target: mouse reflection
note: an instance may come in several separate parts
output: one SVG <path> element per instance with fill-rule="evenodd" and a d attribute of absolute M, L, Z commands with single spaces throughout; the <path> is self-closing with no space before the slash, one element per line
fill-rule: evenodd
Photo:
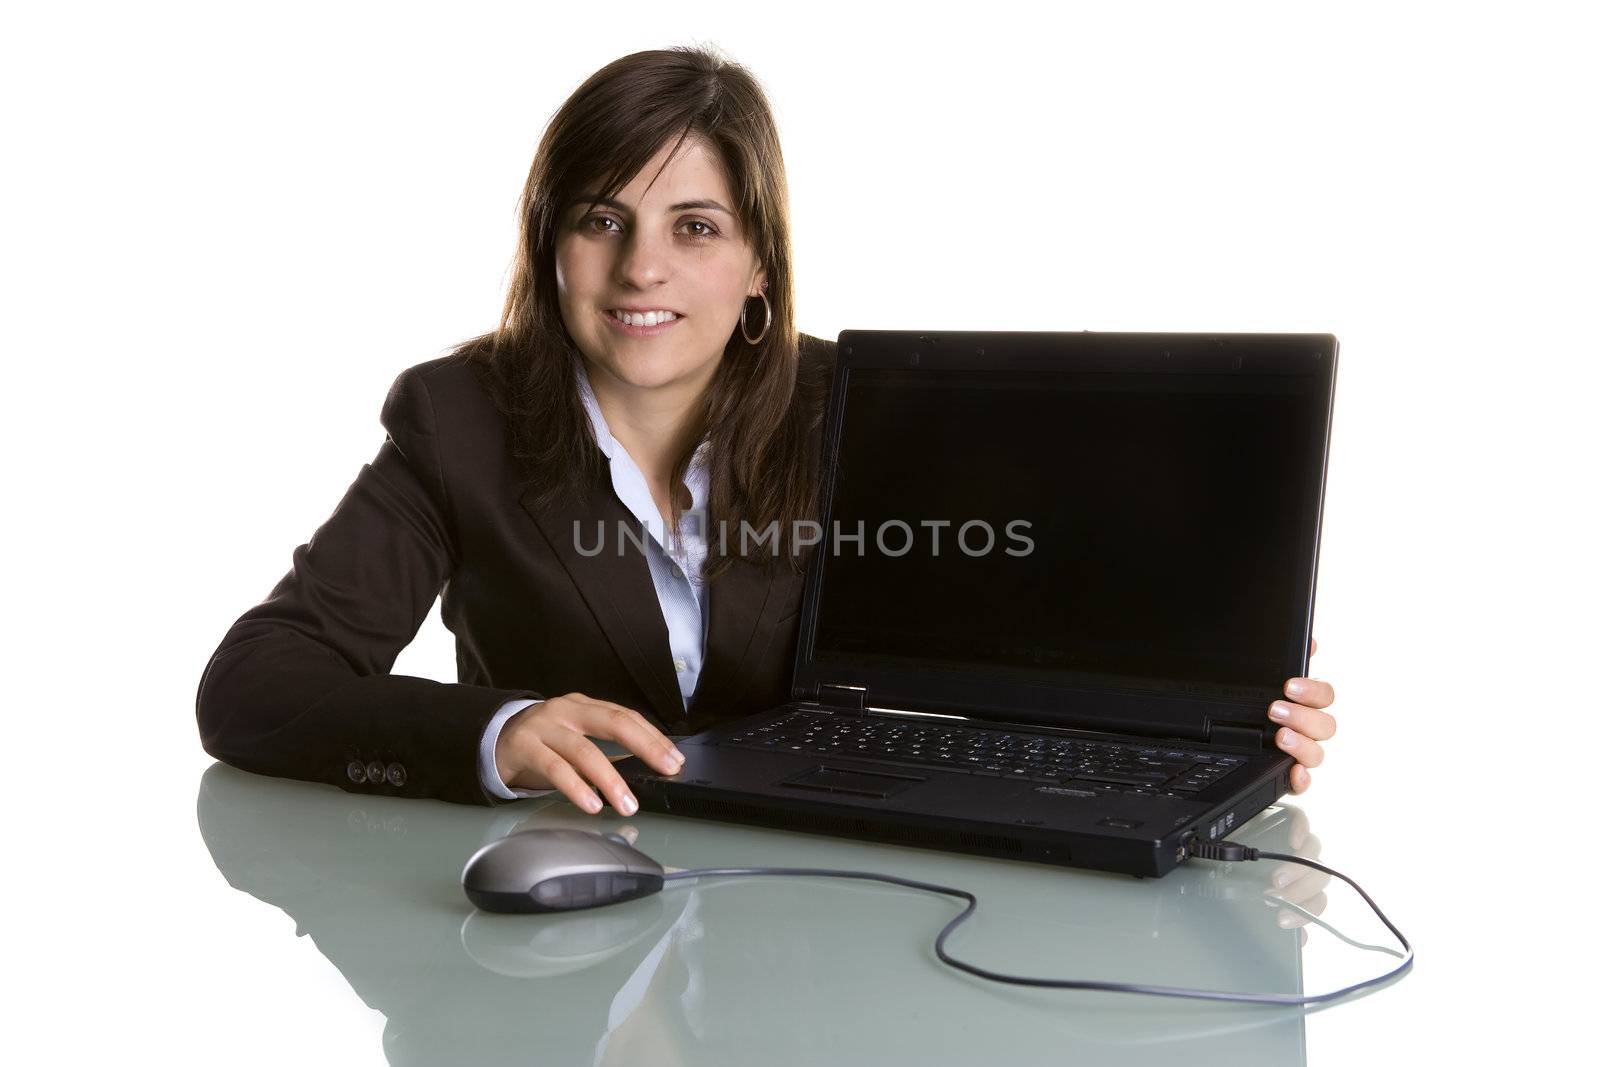
<path fill-rule="evenodd" d="M 627 822 L 583 814 L 557 795 L 490 808 L 350 795 L 328 787 L 252 775 L 218 763 L 201 777 L 197 812 L 202 838 L 229 885 L 288 912 L 367 1004 L 385 1015 L 384 1051 L 391 1065 L 497 1060 L 602 1064 L 747 1062 L 753 1049 L 792 1048 L 802 1060 L 835 1062 L 867 1056 L 887 1063 L 976 1054 L 1004 1035 L 1010 1048 L 1030 1029 L 1040 1048 L 1127 1063 L 1155 1063 L 1220 1033 L 1231 1063 L 1304 1063 L 1303 1015 L 1298 1011 L 995 985 L 956 974 L 933 959 L 931 940 L 951 914 L 944 898 L 875 883 L 813 878 L 709 878 L 676 883 L 647 897 L 591 909 L 535 915 L 494 914 L 473 909 L 459 883 L 465 861 L 485 844 L 522 829 L 560 827 L 618 834 L 656 859 L 690 865 L 792 865 L 793 836 L 656 815 Z M 1082 962 L 1114 959 L 1132 944 L 1148 971 L 1225 915 L 1235 951 L 1227 975 L 1163 974 L 1173 984 L 1254 989 L 1296 989 L 1305 927 L 1327 907 L 1326 875 L 1284 863 L 1285 883 L 1271 886 L 1277 865 L 1255 863 L 1184 869 L 1148 884 L 1096 872 L 1070 872 L 1074 893 L 1095 894 L 1095 923 L 1067 929 Z M 979 913 L 952 940 L 952 952 L 1014 973 L 1088 975 L 1094 968 L 1063 968 L 1073 957 L 1030 958 L 1031 940 L 985 939 L 979 919 L 999 936 L 1019 917 L 960 872 L 930 879 L 978 891 Z M 1232 836 L 1263 848 L 1314 856 L 1322 849 L 1299 808 L 1272 808 Z M 842 840 L 840 858 L 816 864 L 905 874 L 911 849 L 885 847 L 863 859 L 859 844 Z M 896 966 L 893 998 L 865 1003 L 861 975 Z M 1006 869 L 982 868 L 990 879 L 1062 876 L 1060 869 L 994 860 Z M 919 1028 L 882 1023 L 916 1009 Z M 713 910 L 720 938 L 707 937 Z"/>
<path fill-rule="evenodd" d="M 480 846 L 523 828 L 558 826 L 596 830 L 601 822 L 552 797 L 489 809 L 387 798 L 355 797 L 326 787 L 257 776 L 217 763 L 202 775 L 197 812 L 201 834 L 218 868 L 232 887 L 283 909 L 338 969 L 365 1003 L 385 1015 L 384 1050 L 389 1064 L 429 1064 L 501 1061 L 561 1064 L 673 1062 L 675 1041 L 696 1045 L 694 1000 L 649 986 L 652 972 L 674 973 L 662 944 L 694 932 L 677 924 L 694 892 L 662 893 L 608 908 L 545 916 L 497 915 L 474 910 L 458 882 L 463 863 Z M 655 1046 L 649 1059 L 614 1059 L 618 1025 L 629 1016 L 629 997 L 661 999 L 641 1009 L 666 1015 L 648 1026 Z M 638 828 L 610 823 L 603 828 L 637 840 Z"/>

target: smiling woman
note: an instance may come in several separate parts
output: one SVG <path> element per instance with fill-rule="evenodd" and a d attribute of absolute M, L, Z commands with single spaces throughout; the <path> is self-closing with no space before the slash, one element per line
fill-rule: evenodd
<path fill-rule="evenodd" d="M 669 738 L 770 708 L 789 699 L 806 546 L 795 540 L 779 551 L 741 537 L 707 539 L 707 529 L 796 530 L 817 519 L 821 422 L 836 346 L 795 331 L 787 191 L 776 126 L 763 92 L 748 71 L 703 49 L 678 48 L 627 55 L 590 76 L 550 119 L 524 184 L 514 273 L 498 327 L 398 376 L 381 411 L 388 438 L 270 596 L 231 627 L 201 678 L 196 710 L 206 751 L 245 770 L 332 783 L 344 789 L 486 804 L 554 788 L 591 813 L 601 810 L 600 791 L 625 815 L 637 804 L 594 738 L 614 740 L 666 775 L 683 766 Z M 1334 728 L 1327 686 L 1296 678 L 1287 689 L 1280 743 L 1300 761 L 1291 785 L 1300 793 Z M 388 674 L 443 590 L 442 618 L 457 638 L 459 682 L 452 684 Z M 578 531 L 620 524 L 649 531 L 632 552 L 583 552 Z"/>
<path fill-rule="evenodd" d="M 550 119 L 526 179 L 514 272 L 498 327 L 398 376 L 381 413 L 389 438 L 268 599 L 238 619 L 201 679 L 197 710 L 203 743 L 214 756 L 250 771 L 335 783 L 344 789 L 486 804 L 553 787 L 590 812 L 600 810 L 596 788 L 628 815 L 634 798 L 592 738 L 612 739 L 668 774 L 680 765 L 669 737 L 764 709 L 788 697 L 804 552 L 704 539 L 710 525 L 793 528 L 816 513 L 821 413 L 836 346 L 795 331 L 786 182 L 776 127 L 762 90 L 748 72 L 705 49 L 678 48 L 627 55 L 590 76 Z M 458 636 L 458 684 L 387 674 L 443 590 L 443 621 Z M 641 552 L 584 555 L 573 535 L 597 522 L 648 528 Z"/>
<path fill-rule="evenodd" d="M 580 360 L 611 434 L 641 468 L 668 527 L 675 529 L 685 497 L 682 486 L 697 445 L 705 444 L 710 518 L 787 528 L 814 513 L 818 470 L 812 440 L 821 418 L 821 393 L 831 359 L 803 361 L 794 322 L 787 186 L 778 134 L 766 97 L 750 72 L 703 49 L 678 48 L 633 54 L 607 65 L 585 81 L 551 119 L 524 186 L 518 259 L 500 327 L 457 349 L 491 370 L 491 387 L 509 419 L 514 453 L 542 503 L 584 488 L 573 472 L 597 469 L 598 454 L 587 438 L 573 370 Z M 706 561 L 705 578 L 714 579 L 731 564 L 714 554 Z"/>
<path fill-rule="evenodd" d="M 663 148 L 616 198 L 604 197 L 607 210 L 595 210 L 602 198 L 587 195 L 564 214 L 556 244 L 557 284 L 562 317 L 587 360 L 590 380 L 603 412 L 620 413 L 643 402 L 692 434 L 698 427 L 696 404 L 706 394 L 746 302 L 762 299 L 766 272 L 732 212 L 720 205 L 731 198 L 716 154 L 698 137 Z M 643 441 L 644 427 L 608 418 L 614 434 L 631 455 L 670 455 L 691 441 Z"/>

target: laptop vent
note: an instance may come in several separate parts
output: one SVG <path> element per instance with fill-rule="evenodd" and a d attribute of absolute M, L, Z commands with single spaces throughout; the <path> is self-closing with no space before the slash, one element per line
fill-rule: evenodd
<path fill-rule="evenodd" d="M 851 816 L 788 812 L 776 813 L 737 802 L 716 799 L 673 796 L 668 809 L 673 813 L 829 835 L 872 840 L 945 850 L 1004 856 L 1023 854 L 1023 846 L 1020 841 L 996 835 L 886 825 Z M 1054 846 L 1066 860 L 1065 847 Z"/>

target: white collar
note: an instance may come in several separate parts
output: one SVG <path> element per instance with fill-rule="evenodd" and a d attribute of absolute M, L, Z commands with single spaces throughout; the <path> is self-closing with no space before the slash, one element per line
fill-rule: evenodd
<path fill-rule="evenodd" d="M 611 433 L 593 391 L 584 361 L 575 355 L 574 363 L 580 396 L 591 425 L 597 445 L 608 460 L 614 463 L 618 453 L 622 454 L 636 470 L 638 466 Z M 686 476 L 686 483 L 691 493 L 691 509 L 704 508 L 708 477 L 704 465 L 709 443 L 707 439 L 702 441 L 693 454 Z"/>

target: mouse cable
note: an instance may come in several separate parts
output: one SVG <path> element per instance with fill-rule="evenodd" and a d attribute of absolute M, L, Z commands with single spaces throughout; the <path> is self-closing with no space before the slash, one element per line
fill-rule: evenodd
<path fill-rule="evenodd" d="M 1248 993 L 1111 982 L 1019 977 L 991 971 L 951 957 L 943 946 L 950 932 L 976 910 L 977 897 L 963 890 L 898 877 L 867 872 L 813 868 L 706 868 L 686 870 L 665 874 L 664 881 L 719 875 L 786 875 L 842 877 L 880 881 L 965 898 L 968 907 L 943 927 L 934 944 L 938 957 L 948 965 L 986 979 L 1013 984 L 1058 988 L 1073 988 L 1222 1001 L 1298 1005 L 1327 1002 L 1380 983 L 1411 969 L 1415 953 L 1406 938 L 1356 882 L 1323 864 L 1295 856 L 1259 850 L 1228 841 L 1217 843 L 1190 843 L 1190 856 L 1223 861 L 1270 859 L 1301 864 L 1340 878 L 1356 890 L 1405 948 L 1404 961 L 1386 974 L 1328 993 L 1309 996 L 1277 993 Z"/>

